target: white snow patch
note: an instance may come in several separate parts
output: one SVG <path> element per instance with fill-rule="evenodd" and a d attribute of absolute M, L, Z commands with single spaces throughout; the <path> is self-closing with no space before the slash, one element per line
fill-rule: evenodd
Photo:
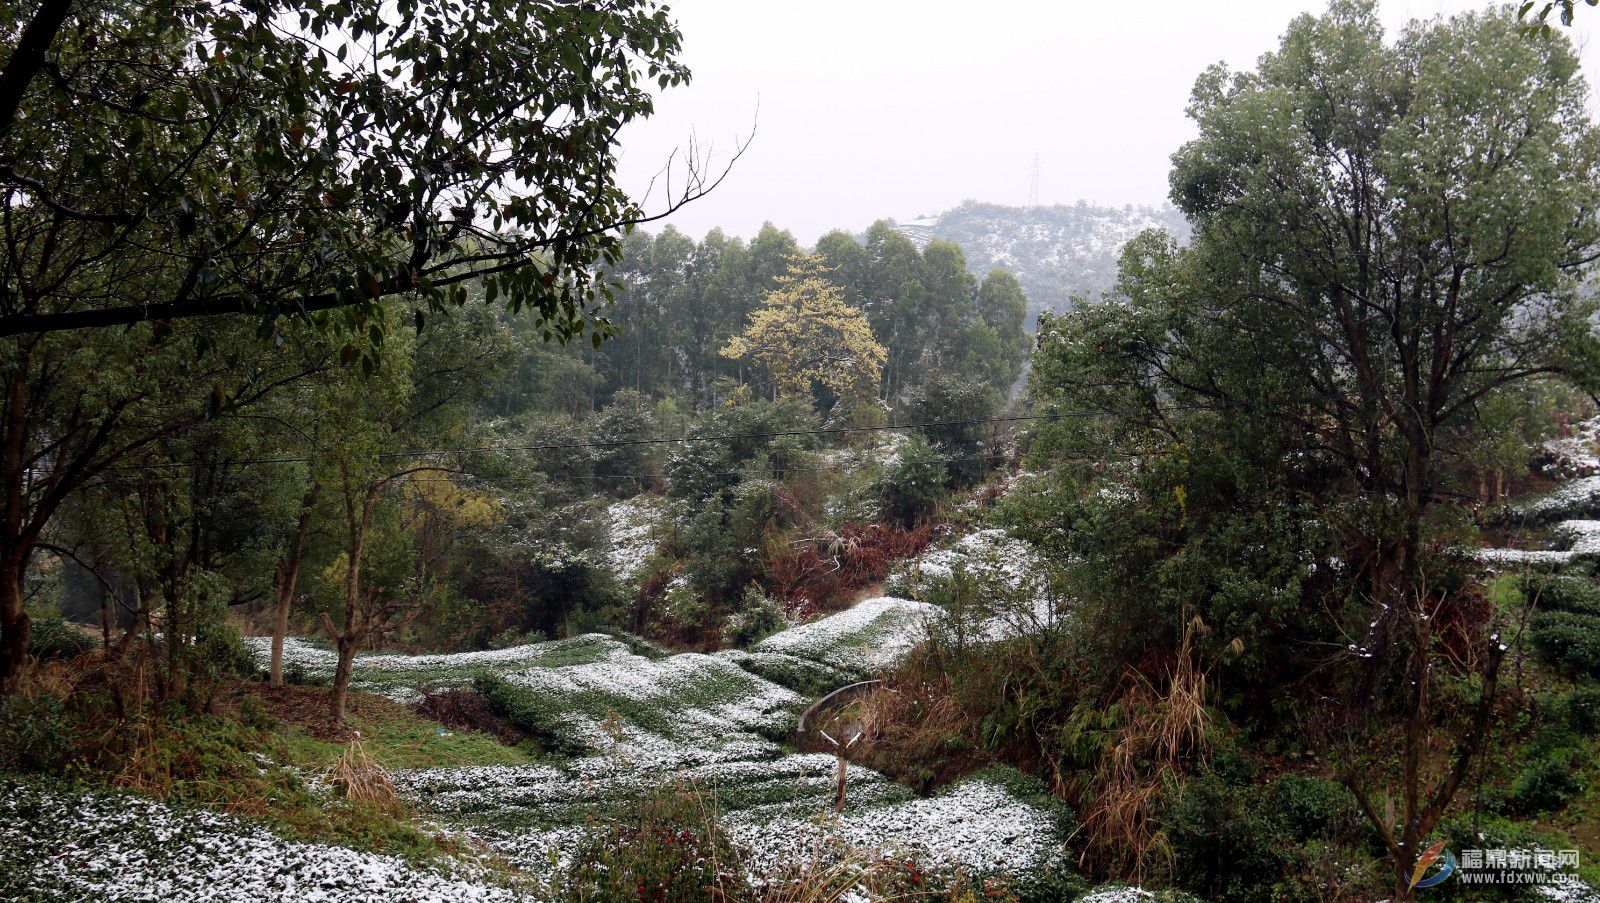
<path fill-rule="evenodd" d="M 943 614 L 937 606 L 893 597 L 879 597 L 863 601 L 847 610 L 776 634 L 756 644 L 755 651 L 782 653 L 848 669 L 871 671 L 891 667 L 927 637 L 927 622 Z"/>
<path fill-rule="evenodd" d="M 42 789 L 25 785 L 11 786 L 0 800 L 0 869 L 24 871 L 31 887 L 56 889 L 75 898 L 112 901 L 184 900 L 188 903 L 203 901 L 415 901 L 507 901 L 519 899 L 517 893 L 471 876 L 453 876 L 414 867 L 395 857 L 365 853 L 341 847 L 290 841 L 235 818 L 206 810 L 179 810 L 132 793 L 96 794 Z"/>

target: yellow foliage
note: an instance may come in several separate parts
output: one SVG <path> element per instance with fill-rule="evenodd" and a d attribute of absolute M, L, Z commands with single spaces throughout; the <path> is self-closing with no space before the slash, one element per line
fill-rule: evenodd
<path fill-rule="evenodd" d="M 409 491 L 407 502 L 410 508 L 431 511 L 434 516 L 456 527 L 488 527 L 498 522 L 502 512 L 501 504 L 494 496 L 462 487 L 448 479 L 417 479 L 407 484 Z"/>
<path fill-rule="evenodd" d="M 815 386 L 823 385 L 842 398 L 861 398 L 875 395 L 887 352 L 875 338 L 865 314 L 845 303 L 841 289 L 828 279 L 821 258 L 814 255 L 791 256 L 787 275 L 778 277 L 776 287 L 765 297 L 762 307 L 752 313 L 748 327 L 719 352 L 726 358 L 752 361 L 767 371 L 779 396 L 809 395 Z"/>

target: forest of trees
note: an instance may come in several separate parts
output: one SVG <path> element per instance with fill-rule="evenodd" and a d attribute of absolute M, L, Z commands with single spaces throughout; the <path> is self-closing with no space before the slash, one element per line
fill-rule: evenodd
<path fill-rule="evenodd" d="M 714 405 L 731 397 L 737 387 L 748 383 L 738 361 L 721 353 L 802 249 L 792 235 L 769 224 L 747 243 L 714 230 L 698 243 L 670 227 L 656 235 L 636 231 L 625 240 L 621 261 L 610 271 L 620 283 L 616 306 L 607 313 L 621 336 L 578 357 L 587 367 L 562 378 L 592 384 L 590 408 L 602 403 L 620 389 L 676 398 L 691 407 Z M 1015 279 L 998 269 L 979 281 L 969 273 L 961 248 L 949 242 L 933 242 L 923 251 L 882 221 L 869 228 L 862 241 L 839 230 L 824 235 L 814 247 L 829 281 L 843 289 L 843 303 L 863 311 L 888 354 L 879 397 L 891 403 L 926 375 L 935 372 L 976 380 L 1007 392 L 1017 377 L 1030 343 L 1025 333 L 1026 299 Z M 512 381 L 505 391 L 538 391 Z M 516 410 L 517 400 L 506 397 L 506 410 Z"/>

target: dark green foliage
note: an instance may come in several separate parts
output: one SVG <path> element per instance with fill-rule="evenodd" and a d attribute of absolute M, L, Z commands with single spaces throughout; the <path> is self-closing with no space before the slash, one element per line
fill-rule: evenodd
<path fill-rule="evenodd" d="M 878 481 L 877 488 L 884 517 L 904 527 L 912 527 L 934 513 L 939 505 L 948 498 L 949 471 L 945 456 L 920 436 L 910 436 L 898 446 L 895 460 L 887 466 Z"/>
<path fill-rule="evenodd" d="M 1584 783 L 1580 775 L 1584 753 L 1581 749 L 1563 748 L 1546 754 L 1535 759 L 1518 777 L 1511 788 L 1508 799 L 1513 811 L 1526 816 L 1561 809 L 1572 798 L 1583 791 Z"/>
<path fill-rule="evenodd" d="M 817 429 L 817 421 L 809 407 L 790 402 L 757 400 L 715 410 L 697 421 L 688 435 L 705 440 L 684 443 L 669 456 L 666 466 L 671 495 L 697 503 L 730 490 L 747 477 L 779 476 L 800 464 L 804 453 L 815 447 L 816 437 L 804 432 Z M 724 436 L 745 437 L 734 439 L 711 439 Z"/>
<path fill-rule="evenodd" d="M 52 694 L 40 693 L 32 696 L 11 695 L 0 697 L 0 772 L 13 771 L 29 773 L 60 774 L 67 772 L 72 765 L 73 740 L 77 723 L 69 717 L 63 700 Z"/>
<path fill-rule="evenodd" d="M 909 391 L 902 407 L 902 421 L 909 423 L 946 423 L 950 425 L 923 427 L 919 431 L 947 460 L 947 473 L 959 485 L 970 484 L 993 470 L 998 460 L 993 447 L 998 433 L 995 424 L 976 422 L 990 419 L 999 411 L 1000 397 L 992 386 L 955 375 L 934 373 Z"/>
<path fill-rule="evenodd" d="M 560 713 L 541 697 L 517 687 L 498 675 L 485 673 L 473 678 L 473 690 L 487 702 L 491 710 L 514 726 L 526 732 L 545 750 L 553 754 L 568 757 L 582 755 L 588 751 L 585 745 L 574 739 L 561 722 Z"/>
<path fill-rule="evenodd" d="M 1600 732 L 1600 686 L 1588 686 L 1573 690 L 1560 697 L 1557 710 L 1571 728 L 1580 734 L 1591 735 Z"/>
<path fill-rule="evenodd" d="M 1296 899 L 1295 882 L 1312 878 L 1319 872 L 1319 857 L 1361 858 L 1360 852 L 1373 841 L 1369 827 L 1346 789 L 1332 782 L 1289 774 L 1263 785 L 1251 779 L 1249 766 L 1236 754 L 1223 752 L 1215 768 L 1183 782 L 1161 816 L 1173 854 L 1173 881 L 1213 903 L 1270 903 L 1277 900 Z"/>
<path fill-rule="evenodd" d="M 360 342 L 382 343 L 386 330 L 372 320 L 383 298 L 405 294 L 423 305 L 408 321 L 434 323 L 467 301 L 460 277 L 483 272 L 482 301 L 533 314 L 553 339 L 581 336 L 610 295 L 596 272 L 621 252 L 622 224 L 640 216 L 639 208 L 615 183 L 618 128 L 653 112 L 653 91 L 687 81 L 676 25 L 652 3 L 626 2 L 585 9 L 506 3 L 488 17 L 461 16 L 449 3 L 419 3 L 392 21 L 352 4 L 321 5 L 285 0 L 256 10 L 214 5 L 160 9 L 122 2 L 72 8 L 66 28 L 44 34 L 52 77 L 35 65 L 12 72 L 21 106 L 0 128 L 0 156 L 18 163 L 2 179 L 8 196 L 28 185 L 49 185 L 76 206 L 61 239 L 82 252 L 71 258 L 12 253 L 5 279 L 37 281 L 42 290 L 25 311 L 8 312 L 7 336 L 37 325 L 60 329 L 229 313 L 249 313 L 268 334 L 293 315 L 333 310 L 315 321 Z M 414 74 L 378 86 L 352 81 L 345 58 L 375 52 L 370 66 Z M 418 176 L 438 160 L 438 121 L 459 126 L 449 180 Z M 14 200 L 5 205 L 6 235 L 28 234 L 42 206 Z M 113 39 L 139 64 L 101 67 L 100 48 Z M 81 280 L 109 279 L 110 294 L 85 303 Z M 296 24 L 295 33 L 245 25 L 256 16 Z M 32 154 L 49 135 L 64 142 L 58 155 Z M 166 285 L 132 284 L 159 266 Z M 550 109 L 571 112 L 559 129 L 546 126 Z M 294 236 L 284 242 L 259 242 L 262 229 Z M 135 203 L 126 194 L 127 185 L 147 186 Z M 56 100 L 70 93 L 83 102 L 61 107 Z"/>
<path fill-rule="evenodd" d="M 1600 587 L 1592 578 L 1571 574 L 1533 575 L 1525 579 L 1523 590 L 1526 595 L 1537 600 L 1537 606 L 1541 609 L 1600 615 Z"/>
<path fill-rule="evenodd" d="M 596 444 L 591 451 L 593 473 L 597 481 L 596 490 L 622 494 L 636 492 L 651 483 L 650 461 L 656 447 L 639 442 L 656 435 L 652 402 L 645 396 L 631 390 L 622 390 L 615 394 L 610 403 L 586 423 L 589 441 Z"/>
<path fill-rule="evenodd" d="M 29 654 L 41 660 L 73 657 L 96 648 L 100 645 L 98 640 L 59 616 L 53 615 L 33 616 L 29 642 Z"/>
<path fill-rule="evenodd" d="M 625 240 L 621 259 L 608 271 L 622 284 L 610 318 L 623 334 L 588 356 L 601 378 L 600 398 L 622 389 L 686 398 L 696 406 L 714 406 L 726 400 L 729 388 L 751 376 L 738 363 L 719 354 L 787 268 L 787 258 L 801 249 L 792 235 L 768 224 L 748 245 L 714 230 L 698 244 L 670 227 L 655 236 L 636 231 Z M 846 303 L 864 312 L 889 356 L 882 378 L 882 396 L 891 401 L 932 375 L 945 372 L 1004 391 L 1015 379 L 1030 346 L 1023 328 L 1027 301 L 1015 278 L 992 270 L 980 286 L 968 268 L 961 248 L 949 242 L 933 242 L 923 250 L 884 221 L 868 230 L 864 244 L 843 231 L 823 235 L 816 247 Z"/>
<path fill-rule="evenodd" d="M 1600 678 L 1600 615 L 1568 611 L 1537 611 L 1529 621 L 1529 630 L 1533 647 L 1543 660 L 1559 671 L 1573 676 Z"/>

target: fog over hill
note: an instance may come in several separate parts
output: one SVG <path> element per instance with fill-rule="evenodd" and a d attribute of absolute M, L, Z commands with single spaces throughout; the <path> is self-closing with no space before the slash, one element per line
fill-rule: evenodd
<path fill-rule="evenodd" d="M 997 267 L 1016 275 L 1029 297 L 1028 323 L 1030 331 L 1039 311 L 1068 309 L 1074 297 L 1095 297 L 1115 285 L 1118 255 L 1126 242 L 1145 229 L 1162 228 L 1186 239 L 1189 227 L 1182 214 L 1170 205 L 1107 207 L 1081 201 L 1073 205 L 1017 207 L 969 201 L 940 215 L 894 223 L 896 228 L 921 245 L 935 238 L 950 240 L 963 247 L 969 267 L 979 276 Z"/>

